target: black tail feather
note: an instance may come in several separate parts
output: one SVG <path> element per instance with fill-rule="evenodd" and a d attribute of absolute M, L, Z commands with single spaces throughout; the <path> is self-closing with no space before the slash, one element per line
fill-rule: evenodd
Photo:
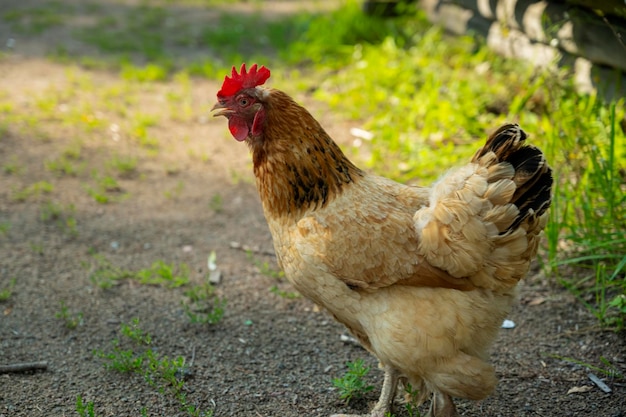
<path fill-rule="evenodd" d="M 553 181 L 552 171 L 540 149 L 534 146 L 525 144 L 527 135 L 517 124 L 508 124 L 501 127 L 490 136 L 483 147 L 477 152 L 473 159 L 474 163 L 488 153 L 493 152 L 497 159 L 494 163 L 508 162 L 514 167 L 515 173 L 512 179 L 515 183 L 517 188 L 511 202 L 519 208 L 520 213 L 515 220 L 504 232 L 517 228 L 528 216 L 542 216 L 551 204 L 551 193 Z"/>

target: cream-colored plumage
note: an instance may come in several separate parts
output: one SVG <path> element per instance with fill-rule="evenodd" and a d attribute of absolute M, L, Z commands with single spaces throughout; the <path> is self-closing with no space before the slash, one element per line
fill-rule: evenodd
<path fill-rule="evenodd" d="M 493 134 L 468 164 L 447 173 L 431 187 L 410 187 L 363 171 L 354 166 L 310 114 L 281 91 L 248 86 L 216 105 L 237 129 L 249 129 L 246 140 L 252 152 L 257 185 L 273 239 L 278 260 L 291 284 L 301 293 L 329 311 L 342 323 L 379 359 L 386 372 L 380 400 L 370 415 L 381 417 L 390 409 L 398 380 L 407 380 L 425 396 L 433 392 L 431 414 L 438 417 L 457 416 L 451 397 L 480 399 L 490 394 L 496 383 L 493 367 L 487 362 L 487 351 L 511 307 L 517 282 L 526 274 L 537 249 L 540 231 L 545 227 L 550 199 L 551 172 L 540 150 L 524 144 L 526 134 L 516 125 L 505 125 Z"/>

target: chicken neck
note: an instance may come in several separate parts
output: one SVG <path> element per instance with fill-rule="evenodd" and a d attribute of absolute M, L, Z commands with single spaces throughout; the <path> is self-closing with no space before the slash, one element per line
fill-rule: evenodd
<path fill-rule="evenodd" d="M 309 112 L 279 90 L 271 90 L 265 105 L 266 121 L 261 135 L 248 141 L 253 156 L 254 172 L 257 179 L 257 185 L 266 213 L 275 216 L 301 213 L 307 209 L 323 207 L 347 185 L 356 181 L 365 174 L 352 163 Z"/>

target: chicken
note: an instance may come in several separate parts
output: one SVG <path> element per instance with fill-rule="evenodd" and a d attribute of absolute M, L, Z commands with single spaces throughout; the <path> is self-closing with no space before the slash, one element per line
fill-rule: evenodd
<path fill-rule="evenodd" d="M 408 186 L 361 170 L 350 161 L 309 112 L 282 91 L 263 87 L 271 72 L 254 64 L 248 71 L 244 65 L 225 78 L 214 107 L 215 116 L 225 116 L 234 139 L 246 142 L 251 151 L 256 183 L 273 240 L 278 262 L 295 289 L 335 316 L 380 361 L 385 373 L 380 399 L 369 415 L 382 417 L 390 411 L 399 381 L 418 388 L 424 400 L 432 394 L 429 416 L 449 417 L 458 415 L 452 397 L 480 400 L 492 393 L 497 381 L 493 366 L 489 364 L 487 352 L 514 301 L 516 284 L 524 277 L 537 251 L 541 231 L 547 223 L 553 174 L 539 148 L 525 144 L 526 134 L 516 125 L 510 123 L 496 130 L 468 163 L 443 175 L 432 187 Z"/>

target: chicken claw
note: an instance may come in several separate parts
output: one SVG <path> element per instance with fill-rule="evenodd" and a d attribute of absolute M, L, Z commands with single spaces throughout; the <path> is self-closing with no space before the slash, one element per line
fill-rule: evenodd
<path fill-rule="evenodd" d="M 398 371 L 391 366 L 385 365 L 385 372 L 383 384 L 378 402 L 369 414 L 365 415 L 343 414 L 335 414 L 330 417 L 385 417 L 391 410 L 391 406 L 396 394 L 396 391 L 400 375 Z"/>

